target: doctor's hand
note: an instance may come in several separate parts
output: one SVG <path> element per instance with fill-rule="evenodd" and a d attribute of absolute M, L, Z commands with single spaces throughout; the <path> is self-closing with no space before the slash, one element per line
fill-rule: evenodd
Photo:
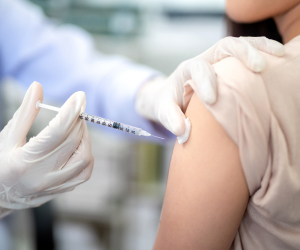
<path fill-rule="evenodd" d="M 93 168 L 93 157 L 91 151 L 91 145 L 88 131 L 85 122 L 78 118 L 80 112 L 84 112 L 85 106 L 85 94 L 82 92 L 78 92 L 72 95 L 62 107 L 60 111 L 44 130 L 39 133 L 36 137 L 32 138 L 26 144 L 26 136 L 39 111 L 36 107 L 37 100 L 43 100 L 43 94 L 42 87 L 39 83 L 35 82 L 29 88 L 21 105 L 7 125 L 0 133 L 0 219 L 15 209 L 19 209 L 38 206 L 56 197 L 61 193 L 72 190 L 75 187 L 89 179 Z"/>
<path fill-rule="evenodd" d="M 187 140 L 190 132 L 190 123 L 183 113 L 186 109 L 194 91 L 199 99 L 209 104 L 213 104 L 217 99 L 217 79 L 215 73 L 211 64 L 213 64 L 227 57 L 232 56 L 237 58 L 251 70 L 255 72 L 260 72 L 264 70 L 266 66 L 265 60 L 259 52 L 262 51 L 275 56 L 284 56 L 284 46 L 276 41 L 268 39 L 264 37 L 243 37 L 237 38 L 231 37 L 227 37 L 221 40 L 208 50 L 196 57 L 181 63 L 173 73 L 169 77 L 153 79 L 142 86 L 136 98 L 136 109 L 139 114 L 148 119 L 162 124 L 166 128 L 178 137 L 178 143 L 183 143 Z"/>

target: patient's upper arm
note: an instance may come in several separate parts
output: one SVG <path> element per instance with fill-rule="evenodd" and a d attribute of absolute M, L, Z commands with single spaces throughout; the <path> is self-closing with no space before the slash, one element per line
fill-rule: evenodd
<path fill-rule="evenodd" d="M 154 249 L 229 249 L 234 238 L 246 208 L 249 197 L 249 193 L 240 160 L 238 147 L 230 138 L 219 123 L 215 119 L 198 98 L 194 94 L 188 108 L 186 114 L 190 119 L 192 124 L 192 130 L 189 140 L 183 145 L 176 144 L 174 149 L 170 167 L 164 203 L 162 211 L 161 220 Z"/>

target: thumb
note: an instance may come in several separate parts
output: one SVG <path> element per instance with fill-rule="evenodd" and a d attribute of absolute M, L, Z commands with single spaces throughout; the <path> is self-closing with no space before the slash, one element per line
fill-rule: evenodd
<path fill-rule="evenodd" d="M 5 128 L 7 139 L 7 144 L 8 148 L 14 149 L 23 146 L 27 134 L 39 111 L 40 110 L 36 108 L 36 104 L 38 100 L 43 100 L 43 90 L 41 84 L 37 82 L 33 82 L 27 91 L 21 105 L 14 115 Z"/>
<path fill-rule="evenodd" d="M 163 126 L 177 136 L 178 142 L 180 144 L 182 144 L 188 140 L 190 134 L 191 128 L 191 123 L 189 119 L 185 117 L 182 111 L 178 105 L 174 102 L 172 102 L 168 104 L 170 105 L 164 105 L 162 109 L 160 110 L 159 119 Z"/>
<path fill-rule="evenodd" d="M 185 117 L 177 103 L 176 103 L 172 101 L 167 102 L 167 101 L 160 105 L 160 108 L 158 114 L 158 118 L 164 127 L 177 136 L 180 136 L 184 134 L 185 130 Z"/>

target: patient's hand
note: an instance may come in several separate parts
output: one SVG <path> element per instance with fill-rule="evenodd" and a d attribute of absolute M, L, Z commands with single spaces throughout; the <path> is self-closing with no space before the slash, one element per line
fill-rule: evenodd
<path fill-rule="evenodd" d="M 193 96 L 187 110 L 186 114 L 190 119 L 192 123 L 192 128 L 190 138 L 185 144 L 180 145 L 176 142 L 171 161 L 165 197 L 162 211 L 161 220 L 154 249 L 229 249 L 233 241 L 248 203 L 249 193 L 239 157 L 239 151 L 237 146 L 231 139 L 209 111 L 205 107 L 195 94 Z"/>

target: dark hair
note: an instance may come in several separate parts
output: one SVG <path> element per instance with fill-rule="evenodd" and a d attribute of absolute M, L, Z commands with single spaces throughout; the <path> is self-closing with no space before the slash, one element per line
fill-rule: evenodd
<path fill-rule="evenodd" d="M 226 16 L 227 22 L 227 34 L 231 36 L 237 37 L 242 36 L 264 36 L 270 39 L 272 39 L 282 43 L 282 38 L 273 19 L 272 18 L 258 22 L 252 23 L 238 23 L 233 21 L 227 17 Z"/>

